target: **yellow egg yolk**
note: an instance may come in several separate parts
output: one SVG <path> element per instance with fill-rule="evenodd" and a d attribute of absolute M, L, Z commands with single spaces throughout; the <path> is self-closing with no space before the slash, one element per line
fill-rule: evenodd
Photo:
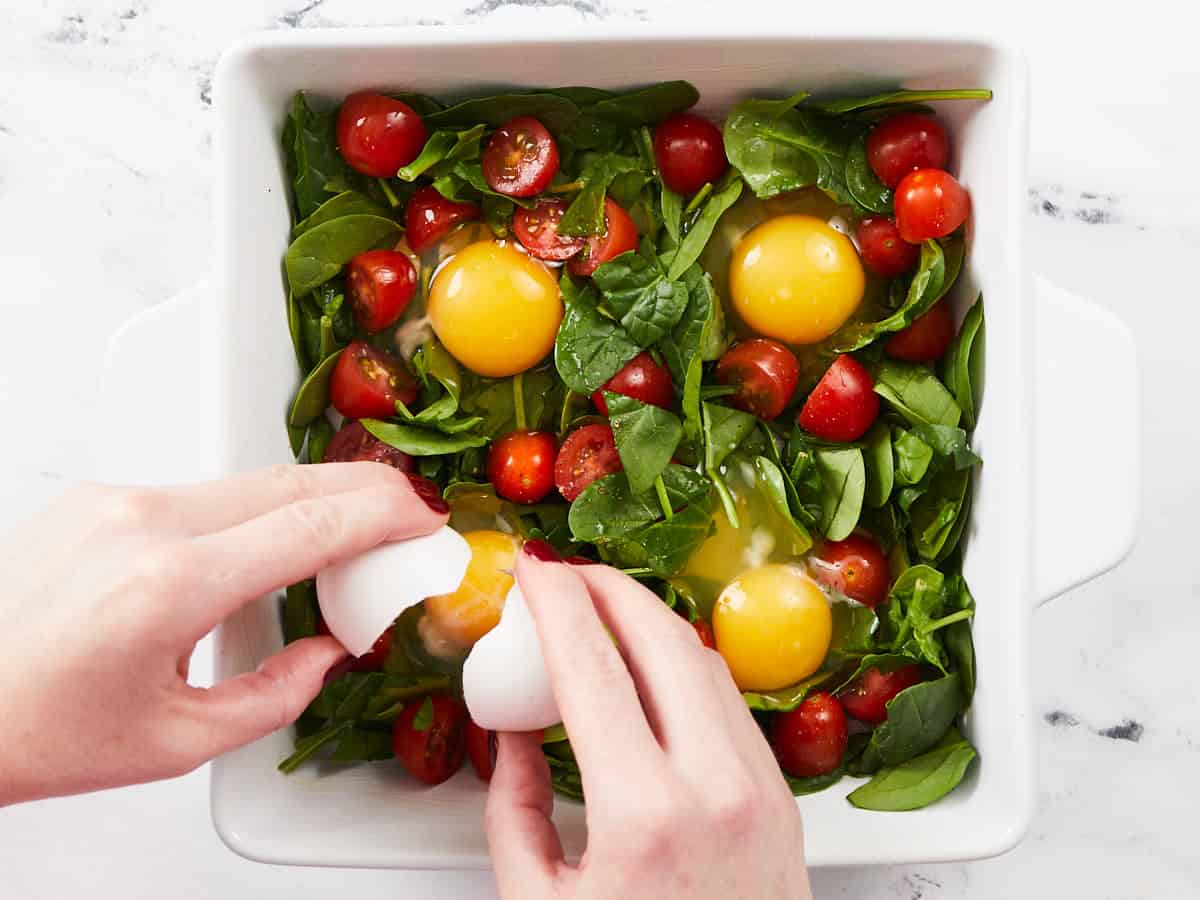
<path fill-rule="evenodd" d="M 519 541 L 515 536 L 498 531 L 480 530 L 463 534 L 471 550 L 471 557 L 464 580 L 453 593 L 431 597 L 425 601 L 426 610 L 438 633 L 463 647 L 470 647 L 499 622 L 505 599 L 514 582 L 512 573 Z"/>
<path fill-rule="evenodd" d="M 833 334 L 854 312 L 862 300 L 866 282 L 859 257 L 850 239 L 817 217 L 795 214 L 772 217 L 746 234 L 734 249 L 730 264 L 729 282 L 732 304 L 745 323 L 757 333 L 792 344 L 817 343 Z"/>
<path fill-rule="evenodd" d="M 547 267 L 511 246 L 488 240 L 467 246 L 446 262 L 433 278 L 428 300 L 428 313 L 435 333 L 452 355 L 473 372 L 490 377 L 502 377 L 524 372 L 550 353 L 564 311 L 556 279 Z"/>

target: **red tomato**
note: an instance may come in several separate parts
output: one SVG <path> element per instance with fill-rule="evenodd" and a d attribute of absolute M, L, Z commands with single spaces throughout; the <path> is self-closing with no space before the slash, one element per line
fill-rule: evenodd
<path fill-rule="evenodd" d="M 400 361 L 361 341 L 355 341 L 344 349 L 335 365 L 330 384 L 331 401 L 336 410 L 348 418 L 382 418 L 396 415 L 396 400 L 409 404 L 417 397 L 418 385 Z"/>
<path fill-rule="evenodd" d="M 674 387 L 669 370 L 657 363 L 649 353 L 643 351 L 636 356 L 596 391 L 591 395 L 592 402 L 603 415 L 608 415 L 608 408 L 603 396 L 605 391 L 630 397 L 646 404 L 667 408 L 671 407 L 675 399 Z"/>
<path fill-rule="evenodd" d="M 717 649 L 715 637 L 713 630 L 710 624 L 702 620 L 696 620 L 692 624 L 702 645 L 707 648 L 715 650 Z"/>
<path fill-rule="evenodd" d="M 440 784 L 456 773 L 463 763 L 466 753 L 466 724 L 468 720 L 466 709 L 458 700 L 444 696 L 426 697 L 432 703 L 432 721 L 422 730 L 414 729 L 414 721 L 425 704 L 425 700 L 414 700 L 403 709 L 394 725 L 393 736 L 393 752 L 408 772 L 420 780 L 430 785 Z"/>
<path fill-rule="evenodd" d="M 520 430 L 508 433 L 494 442 L 489 451 L 487 463 L 487 474 L 498 495 L 514 502 L 526 504 L 538 503 L 555 487 L 554 470 L 557 446 L 554 436 L 548 432 Z"/>
<path fill-rule="evenodd" d="M 896 189 L 894 201 L 896 223 L 901 237 L 911 243 L 918 244 L 926 240 L 943 237 L 955 231 L 966 219 L 970 210 L 970 198 L 968 193 L 952 175 L 939 169 L 922 169 L 905 176 Z"/>
<path fill-rule="evenodd" d="M 419 115 L 405 103 L 382 94 L 371 92 L 359 92 L 347 97 L 339 111 L 336 130 L 338 148 L 351 167 L 364 174 L 375 177 L 390 177 L 418 156 L 424 145 L 427 135 L 425 126 Z"/>
<path fill-rule="evenodd" d="M 347 286 L 354 314 L 361 327 L 370 334 L 381 331 L 394 323 L 408 306 L 416 291 L 416 270 L 411 261 L 405 254 L 394 250 L 380 249 L 359 254 L 351 260 L 348 267 Z"/>
<path fill-rule="evenodd" d="M 845 714 L 837 699 L 827 691 L 810 694 L 795 710 L 777 715 L 771 723 L 770 742 L 781 767 L 789 775 L 803 778 L 826 774 L 836 769 L 841 763 L 848 740 L 848 727 Z"/>
<path fill-rule="evenodd" d="M 536 195 L 548 187 L 558 169 L 559 154 L 556 142 L 542 123 L 531 116 L 521 116 L 513 119 L 493 133 L 483 153 L 481 162 L 484 175 L 492 190 L 509 196 L 526 197 Z"/>
<path fill-rule="evenodd" d="M 715 371 L 716 378 L 722 384 L 737 387 L 737 393 L 725 398 L 729 405 L 768 421 L 779 416 L 794 394 L 799 378 L 799 366 L 795 355 L 783 345 L 771 340 L 756 338 L 738 343 L 725 353 L 718 362 Z"/>
<path fill-rule="evenodd" d="M 490 781 L 495 767 L 496 753 L 496 733 L 482 728 L 468 719 L 466 726 L 466 751 L 473 768 L 480 779 L 486 782 Z"/>
<path fill-rule="evenodd" d="M 890 573 L 888 560 L 878 543 L 871 538 L 860 534 L 852 534 L 844 540 L 826 543 L 819 554 L 825 565 L 817 568 L 818 578 L 852 599 L 872 608 L 886 600 L 890 584 Z"/>
<path fill-rule="evenodd" d="M 384 463 L 403 472 L 412 472 L 415 465 L 411 456 L 373 436 L 357 421 L 346 422 L 331 439 L 325 450 L 322 462 L 346 462 L 369 461 Z"/>
<path fill-rule="evenodd" d="M 391 652 L 393 644 L 393 633 L 390 626 L 376 641 L 367 652 L 353 661 L 350 667 L 351 671 L 377 671 L 382 669 Z"/>
<path fill-rule="evenodd" d="M 911 665 L 885 674 L 877 668 L 871 668 L 838 695 L 845 712 L 854 718 L 870 724 L 879 724 L 885 720 L 887 714 L 886 705 L 901 691 L 923 681 L 919 665 Z"/>
<path fill-rule="evenodd" d="M 533 209 L 517 208 L 513 218 L 513 230 L 518 240 L 532 256 L 542 260 L 563 261 L 577 254 L 586 244 L 586 238 L 559 234 L 557 228 L 559 222 L 570 205 L 564 200 L 555 198 L 541 198 Z"/>
<path fill-rule="evenodd" d="M 700 189 L 705 183 L 714 182 L 727 170 L 729 164 L 725 154 L 721 130 L 710 121 L 692 113 L 681 113 L 664 120 L 655 130 L 653 143 L 655 158 L 663 180 L 667 187 L 680 194 L 689 195 Z"/>
<path fill-rule="evenodd" d="M 893 189 L 907 173 L 923 168 L 945 168 L 948 158 L 948 142 L 945 130 L 936 120 L 926 115 L 911 113 L 903 113 L 884 120 L 874 127 L 868 136 L 866 148 L 869 165 L 882 182 Z"/>
<path fill-rule="evenodd" d="M 836 358 L 807 399 L 797 419 L 801 427 L 818 437 L 833 441 L 853 441 L 861 437 L 876 419 L 879 411 L 879 399 L 873 390 L 873 382 L 868 372 L 850 356 L 842 354 Z"/>
<path fill-rule="evenodd" d="M 889 356 L 913 362 L 931 362 L 942 358 L 954 337 L 955 327 L 952 313 L 945 301 L 940 301 L 910 325 L 890 338 L 885 345 L 885 351 Z"/>
<path fill-rule="evenodd" d="M 444 197 L 432 186 L 425 186 L 415 192 L 408 202 L 405 211 L 405 226 L 408 245 L 415 252 L 420 253 L 444 237 L 458 224 L 480 218 L 481 208 L 473 203 L 452 201 Z"/>
<path fill-rule="evenodd" d="M 636 225 L 626 211 L 618 204 L 607 196 L 605 202 L 605 213 L 606 231 L 604 235 L 588 237 L 586 248 L 567 263 L 567 267 L 571 274 L 579 276 L 589 276 L 602 264 L 628 251 L 637 249 L 638 237 Z"/>
<path fill-rule="evenodd" d="M 855 237 L 863 264 L 873 274 L 882 278 L 891 278 L 909 271 L 915 267 L 919 258 L 919 247 L 902 239 L 893 219 L 881 216 L 872 216 L 862 220 L 856 228 Z"/>
<path fill-rule="evenodd" d="M 603 424 L 592 424 L 581 427 L 568 436 L 559 450 L 554 469 L 555 482 L 562 496 L 569 501 L 574 501 L 593 481 L 622 469 L 611 428 Z"/>

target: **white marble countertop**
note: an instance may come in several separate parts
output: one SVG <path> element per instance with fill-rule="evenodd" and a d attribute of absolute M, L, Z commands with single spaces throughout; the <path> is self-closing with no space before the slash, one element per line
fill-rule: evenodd
<path fill-rule="evenodd" d="M 1002 35 L 1026 46 L 1032 67 L 1033 110 L 1028 229 L 1034 270 L 1118 313 L 1135 330 L 1142 351 L 1142 415 L 1116 409 L 1110 428 L 1140 428 L 1145 462 L 1139 544 L 1123 568 L 1056 601 L 1036 615 L 1033 656 L 1040 786 L 1037 815 L 1027 841 L 1003 858 L 973 864 L 821 871 L 814 878 L 818 897 L 988 900 L 1014 897 L 1171 898 L 1195 896 L 1200 879 L 1192 806 L 1200 787 L 1200 698 L 1190 666 L 1195 634 L 1200 633 L 1200 588 L 1192 571 L 1200 446 L 1192 392 L 1200 374 L 1191 328 L 1200 326 L 1195 267 L 1200 254 L 1200 179 L 1196 179 L 1196 89 L 1200 84 L 1200 14 L 1192 3 L 1144 0 L 1135 9 L 1084 2 L 928 0 L 919 9 L 929 20 Z M 229 41 L 251 30 L 331 25 L 570 22 L 718 17 L 727 4 L 680 0 L 250 0 L 173 3 L 166 0 L 45 0 L 0 8 L 0 251 L 6 277 L 0 298 L 8 349 L 0 365 L 0 396 L 7 410 L 5 465 L 0 475 L 0 531 L 14 525 L 91 468 L 88 416 L 106 338 L 120 322 L 203 276 L 210 248 L 211 76 L 216 57 Z M 224 849 L 209 824 L 206 772 L 169 783 L 0 811 L 0 876 L 5 897 L 52 900 L 69 896 L 207 898 L 486 898 L 494 895 L 489 875 L 285 869 L 252 864 Z M 738 0 L 738 19 L 813 16 L 795 2 Z M 866 1 L 855 6 L 850 20 L 872 23 L 910 11 L 874 11 Z M 1086 452 L 1104 452 L 1101 436 Z"/>

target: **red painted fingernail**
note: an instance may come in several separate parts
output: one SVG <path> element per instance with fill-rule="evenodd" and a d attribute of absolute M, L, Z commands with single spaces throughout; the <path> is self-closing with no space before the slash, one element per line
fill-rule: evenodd
<path fill-rule="evenodd" d="M 533 558 L 543 562 L 560 562 L 561 558 L 557 551 L 548 543 L 542 540 L 529 540 L 524 543 L 523 550 L 525 553 Z"/>
<path fill-rule="evenodd" d="M 573 565 L 600 565 L 599 561 L 580 555 L 573 555 L 565 560 L 566 563 Z"/>
<path fill-rule="evenodd" d="M 447 514 L 450 510 L 450 506 L 441 495 L 441 491 L 437 484 L 430 479 L 413 473 L 405 473 L 418 497 L 434 512 L 438 514 Z"/>

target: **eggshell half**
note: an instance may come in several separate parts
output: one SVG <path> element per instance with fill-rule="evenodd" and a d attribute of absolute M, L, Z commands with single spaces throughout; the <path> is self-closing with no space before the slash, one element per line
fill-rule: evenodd
<path fill-rule="evenodd" d="M 381 545 L 355 558 L 329 566 L 318 574 L 316 580 L 321 614 L 332 635 L 355 656 L 364 655 L 402 612 L 431 596 L 453 592 L 463 580 L 471 557 L 470 547 L 462 536 L 447 525 L 428 535 Z"/>
<path fill-rule="evenodd" d="M 463 672 L 464 697 L 471 717 L 481 728 L 499 731 L 534 731 L 559 723 L 561 719 L 551 688 L 534 622 L 518 585 L 514 585 L 507 595 L 499 623 L 477 642 L 465 662 Z"/>

